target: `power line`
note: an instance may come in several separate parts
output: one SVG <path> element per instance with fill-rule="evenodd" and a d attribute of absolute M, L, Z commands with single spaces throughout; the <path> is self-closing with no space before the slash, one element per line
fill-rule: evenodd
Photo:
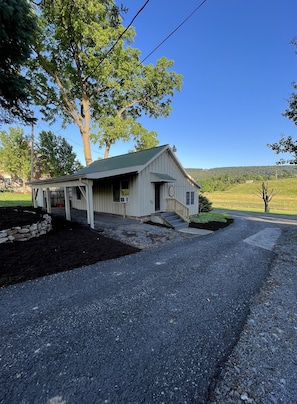
<path fill-rule="evenodd" d="M 141 64 L 147 59 L 160 47 L 183 25 L 190 19 L 192 15 L 198 11 L 207 0 L 203 0 L 185 19 L 174 29 L 171 33 L 154 48 L 140 63 Z"/>
<path fill-rule="evenodd" d="M 132 24 L 138 16 L 144 9 L 149 2 L 151 0 L 147 0 L 144 4 L 138 11 L 132 19 L 128 25 L 125 29 L 119 36 L 116 41 L 113 45 L 106 53 L 104 56 L 99 62 L 97 66 L 98 68 L 101 64 L 107 57 L 112 51 L 123 36 L 131 26 Z"/>

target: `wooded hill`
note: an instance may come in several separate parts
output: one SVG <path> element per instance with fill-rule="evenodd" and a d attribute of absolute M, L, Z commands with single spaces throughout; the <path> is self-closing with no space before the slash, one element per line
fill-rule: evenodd
<path fill-rule="evenodd" d="M 237 184 L 244 183 L 248 181 L 263 181 L 280 179 L 292 177 L 297 177 L 297 166 L 293 165 L 282 165 L 276 166 L 252 166 L 230 167 L 224 167 L 208 169 L 201 169 L 187 168 L 186 170 L 202 187 L 202 192 L 206 192 L 223 191 L 227 189 L 232 185 Z"/>
<path fill-rule="evenodd" d="M 257 177 L 257 176 L 268 177 L 272 176 L 274 177 L 279 176 L 288 177 L 297 175 L 297 166 L 293 165 L 276 165 L 274 166 L 251 166 L 229 167 L 223 167 L 207 169 L 191 168 L 186 168 L 186 171 L 196 180 L 210 178 L 219 177 L 223 175 L 229 175 L 233 177 L 239 176 L 240 177 L 248 176 Z"/>

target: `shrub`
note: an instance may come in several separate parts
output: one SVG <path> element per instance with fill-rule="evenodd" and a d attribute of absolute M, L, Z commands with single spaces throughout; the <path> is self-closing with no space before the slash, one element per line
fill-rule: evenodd
<path fill-rule="evenodd" d="M 202 212 L 209 212 L 213 209 L 212 207 L 212 203 L 205 195 L 201 194 L 199 194 L 199 213 Z"/>

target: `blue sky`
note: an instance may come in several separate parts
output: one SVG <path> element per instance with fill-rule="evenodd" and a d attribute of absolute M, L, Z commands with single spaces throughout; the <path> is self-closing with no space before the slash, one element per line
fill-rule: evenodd
<path fill-rule="evenodd" d="M 144 118 L 140 121 L 147 129 L 157 131 L 160 144 L 176 145 L 177 156 L 185 168 L 207 168 L 233 166 L 272 165 L 280 158 L 265 145 L 277 141 L 283 133 L 297 138 L 297 127 L 289 120 L 281 115 L 288 106 L 287 100 L 293 89 L 291 83 L 297 79 L 297 61 L 296 48 L 289 43 L 297 34 L 296 24 L 297 6 L 296 0 L 207 0 L 201 8 L 172 36 L 154 53 L 146 60 L 144 64 L 155 64 L 157 59 L 164 56 L 174 61 L 173 71 L 183 75 L 183 84 L 181 92 L 175 94 L 172 104 L 173 111 L 168 118 L 150 119 Z M 133 23 L 136 31 L 134 46 L 141 49 L 143 59 L 192 12 L 200 4 L 201 0 L 151 0 Z M 68 142 L 72 145 L 80 160 L 84 163 L 82 144 L 78 130 L 74 125 L 63 131 L 58 124 L 48 129 L 46 123 L 40 122 L 36 130 L 54 130 L 57 135 L 65 136 Z M 126 27 L 140 8 L 144 5 L 145 0 L 119 0 L 117 4 L 124 3 L 130 10 L 123 21 Z M 133 143 L 121 143 L 111 146 L 110 156 L 126 153 L 133 148 Z M 104 150 L 92 144 L 93 160 L 102 157 Z"/>

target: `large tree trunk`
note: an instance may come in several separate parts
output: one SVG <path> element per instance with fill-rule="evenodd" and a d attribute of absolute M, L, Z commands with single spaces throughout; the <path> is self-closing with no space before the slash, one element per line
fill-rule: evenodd
<path fill-rule="evenodd" d="M 87 166 L 91 164 L 92 162 L 92 156 L 91 152 L 89 135 L 90 129 L 90 125 L 91 119 L 89 101 L 87 95 L 83 95 L 82 102 L 82 110 L 79 118 L 80 122 L 80 132 L 82 137 L 83 143 L 85 161 Z"/>
<path fill-rule="evenodd" d="M 83 142 L 84 153 L 85 161 L 87 166 L 91 164 L 92 162 L 92 158 L 90 144 L 89 136 L 89 132 L 84 129 L 81 129 L 81 134 Z"/>
<path fill-rule="evenodd" d="M 106 143 L 105 146 L 104 159 L 107 159 L 109 156 L 110 149 L 111 145 L 110 143 Z"/>

